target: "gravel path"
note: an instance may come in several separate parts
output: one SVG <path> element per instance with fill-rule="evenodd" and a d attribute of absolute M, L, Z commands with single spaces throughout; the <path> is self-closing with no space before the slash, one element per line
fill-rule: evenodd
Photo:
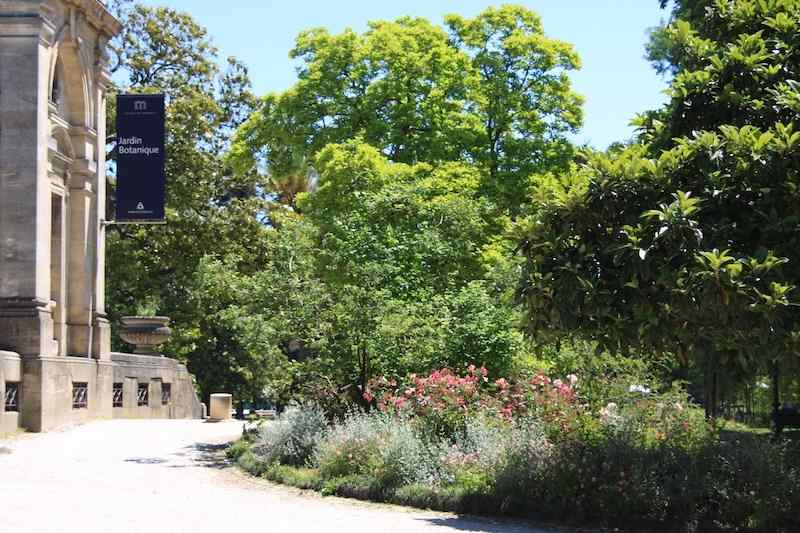
<path fill-rule="evenodd" d="M 534 528 L 523 523 L 487 520 L 335 498 L 324 498 L 312 492 L 295 490 L 248 477 L 221 461 L 221 447 L 241 434 L 241 423 L 233 422 L 212 424 L 198 421 L 150 420 L 115 420 L 94 422 L 62 431 L 35 435 L 25 434 L 0 443 L 0 532 L 53 533 L 79 531 L 83 533 L 194 533 L 265 532 L 387 533 L 434 532 L 543 533 L 555 531 Z"/>

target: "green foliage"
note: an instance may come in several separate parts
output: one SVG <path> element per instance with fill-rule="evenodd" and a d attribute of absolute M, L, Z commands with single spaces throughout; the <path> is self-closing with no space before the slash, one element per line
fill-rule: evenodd
<path fill-rule="evenodd" d="M 319 473 L 316 469 L 299 467 L 277 464 L 273 464 L 261 474 L 268 480 L 301 489 L 309 489 L 320 490 L 323 488 Z"/>
<path fill-rule="evenodd" d="M 274 399 L 286 402 L 295 394 L 331 404 L 359 401 L 369 379 L 376 374 L 399 376 L 449 365 L 482 364 L 497 372 L 505 372 L 523 345 L 516 312 L 510 304 L 509 272 L 514 268 L 496 235 L 505 225 L 491 217 L 488 202 L 477 194 L 477 175 L 467 167 L 455 163 L 407 165 L 389 162 L 372 147 L 355 142 L 327 147 L 318 159 L 321 184 L 317 192 L 298 198 L 302 216 L 286 212 L 270 214 L 275 226 L 263 232 L 262 243 L 265 258 L 255 270 L 235 254 L 224 259 L 207 258 L 201 261 L 189 294 L 204 331 L 214 331 L 213 336 L 199 338 L 200 347 L 194 359 L 202 381 L 222 385 L 240 382 L 248 384 L 248 393 L 257 395 L 268 384 Z M 346 395 L 341 389 L 354 383 L 359 388 Z M 221 352 L 227 356 L 216 360 L 212 354 Z"/>
<path fill-rule="evenodd" d="M 577 524 L 598 525 L 654 531 L 719 531 L 788 532 L 797 527 L 798 450 L 796 442 L 773 443 L 763 436 L 745 435 L 723 439 L 679 389 L 660 393 L 629 392 L 620 403 L 589 414 L 594 419 L 593 432 L 574 432 L 565 427 L 548 436 L 547 422 L 529 415 L 506 419 L 492 418 L 491 412 L 474 412 L 465 431 L 455 438 L 430 435 L 421 430 L 426 424 L 415 418 L 394 418 L 378 412 L 349 414 L 316 441 L 314 469 L 292 467 L 278 463 L 256 466 L 254 472 L 276 481 L 336 495 L 419 506 L 447 511 L 518 515 Z M 245 452 L 239 462 L 250 468 L 259 464 L 258 456 L 248 457 Z"/>
<path fill-rule="evenodd" d="M 266 424 L 259 430 L 251 448 L 252 452 L 257 456 L 259 460 L 269 465 L 278 462 L 289 465 L 302 466 L 306 464 L 310 458 L 314 448 L 316 440 L 324 434 L 327 428 L 327 423 L 324 413 L 318 406 L 307 405 L 305 406 L 291 406 L 280 415 L 274 422 Z"/>
<path fill-rule="evenodd" d="M 677 2 L 672 23 L 656 31 L 650 54 L 674 67 L 670 104 L 635 120 L 641 131 L 641 143 L 607 154 L 587 154 L 587 164 L 563 177 L 544 176 L 538 179 L 533 196 L 535 212 L 521 227 L 526 266 L 517 296 L 526 305 L 530 331 L 544 339 L 572 335 L 598 343 L 598 350 L 631 351 L 647 354 L 672 354 L 685 365 L 691 362 L 706 370 L 708 414 L 715 415 L 717 369 L 740 379 L 767 368 L 775 361 L 798 362 L 798 318 L 795 288 L 800 277 L 798 247 L 798 152 L 793 99 L 796 95 L 797 32 L 785 31 L 800 15 L 800 3 L 793 1 L 735 1 Z"/>
<path fill-rule="evenodd" d="M 394 21 L 373 21 L 361 36 L 349 29 L 335 36 L 320 27 L 300 33 L 290 57 L 301 60 L 296 84 L 283 93 L 266 95 L 256 113 L 240 128 L 230 156 L 240 170 L 250 172 L 259 162 L 280 175 L 298 156 L 311 161 L 326 145 L 360 138 L 395 162 L 411 164 L 464 160 L 474 162 L 481 173 L 481 191 L 513 214 L 519 213 L 530 173 L 566 164 L 572 150 L 564 135 L 575 130 L 581 122 L 581 98 L 573 93 L 566 72 L 579 66 L 578 57 L 568 44 L 545 37 L 539 17 L 522 6 L 505 6 L 486 10 L 471 20 L 454 15 L 446 17 L 446 30 L 420 18 L 404 17 Z"/>
<path fill-rule="evenodd" d="M 251 442 L 245 439 L 241 439 L 231 444 L 226 451 L 226 456 L 230 459 L 236 461 L 246 453 L 250 451 L 251 446 Z"/>
<path fill-rule="evenodd" d="M 376 413 L 368 414 L 351 412 L 318 441 L 314 459 L 323 479 L 330 480 L 352 476 L 367 476 L 374 480 L 383 489 L 396 487 L 422 481 L 432 476 L 436 468 L 431 459 L 425 459 L 428 454 L 424 444 L 409 424 L 399 422 L 391 416 Z"/>
<path fill-rule="evenodd" d="M 317 192 L 300 201 L 307 218 L 318 225 L 323 238 L 322 265 L 336 281 L 387 290 L 394 295 L 412 293 L 423 288 L 439 293 L 482 275 L 481 250 L 488 245 L 490 236 L 500 230 L 491 216 L 491 205 L 476 195 L 478 174 L 463 164 L 447 163 L 433 167 L 426 164 L 410 166 L 389 163 L 375 149 L 361 143 L 349 143 L 345 145 L 331 145 L 321 152 L 317 164 L 321 184 Z"/>
<path fill-rule="evenodd" d="M 229 143 L 231 133 L 251 111 L 255 103 L 245 67 L 230 58 L 224 71 L 218 65 L 217 52 L 204 30 L 187 14 L 166 8 L 152 8 L 121 1 L 113 5 L 123 24 L 123 33 L 113 43 L 119 55 L 114 78 L 121 81 L 108 98 L 108 133 L 114 135 L 115 92 L 164 92 L 167 101 L 166 176 L 166 226 L 110 226 L 107 231 L 108 312 L 113 322 L 125 314 L 134 314 L 143 303 L 157 302 L 159 307 L 148 311 L 171 316 L 175 335 L 164 351 L 187 362 L 192 372 L 200 375 L 200 387 L 205 394 L 217 385 L 236 394 L 244 393 L 243 384 L 262 360 L 248 361 L 228 329 L 234 318 L 220 316 L 223 294 L 212 304 L 210 296 L 191 294 L 196 270 L 204 254 L 233 255 L 244 265 L 257 265 L 263 258 L 264 225 L 260 221 L 265 206 L 258 193 L 261 176 L 231 173 L 220 156 Z M 199 298 L 210 304 L 208 308 L 195 307 Z M 114 181 L 108 189 L 113 210 Z M 113 345 L 124 350 L 124 345 L 116 338 Z"/>

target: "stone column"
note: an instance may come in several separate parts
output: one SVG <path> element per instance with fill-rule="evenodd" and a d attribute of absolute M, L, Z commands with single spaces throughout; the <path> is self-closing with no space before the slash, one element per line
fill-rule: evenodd
<path fill-rule="evenodd" d="M 111 361 L 111 328 L 105 312 L 105 252 L 106 190 L 106 115 L 107 91 L 112 82 L 108 69 L 108 60 L 104 51 L 107 45 L 107 38 L 101 37 L 99 41 L 100 58 L 96 67 L 96 100 L 98 106 L 95 142 L 96 166 L 95 182 L 96 186 L 96 207 L 95 218 L 97 230 L 95 241 L 95 279 L 94 324 L 95 330 L 93 338 L 95 344 L 94 351 L 99 359 Z"/>
<path fill-rule="evenodd" d="M 0 349 L 9 348 L 25 357 L 55 355 L 58 346 L 53 339 L 53 324 L 50 306 L 50 188 L 47 178 L 49 125 L 48 121 L 47 90 L 49 75 L 50 41 L 54 34 L 54 27 L 39 15 L 41 1 L 24 1 L 0 2 Z"/>
<path fill-rule="evenodd" d="M 93 214 L 93 205 L 95 201 L 93 164 L 85 159 L 78 159 L 73 165 L 69 186 L 69 225 L 67 242 L 69 247 L 69 269 L 67 307 L 66 311 L 69 334 L 68 355 L 85 356 L 89 353 L 90 319 L 90 305 L 93 289 L 93 273 L 95 249 L 93 236 L 96 232 Z"/>

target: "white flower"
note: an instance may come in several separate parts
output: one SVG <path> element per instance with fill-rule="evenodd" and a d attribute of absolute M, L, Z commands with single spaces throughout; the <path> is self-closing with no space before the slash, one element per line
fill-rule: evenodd
<path fill-rule="evenodd" d="M 603 408 L 598 412 L 601 418 L 601 422 L 607 425 L 616 424 L 620 422 L 622 418 L 617 411 L 617 404 L 613 402 L 610 402 Z"/>

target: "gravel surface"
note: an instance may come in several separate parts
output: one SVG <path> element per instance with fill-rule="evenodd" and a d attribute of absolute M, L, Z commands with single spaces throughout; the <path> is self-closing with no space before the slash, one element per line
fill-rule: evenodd
<path fill-rule="evenodd" d="M 249 477 L 224 462 L 222 447 L 242 434 L 239 422 L 212 423 L 168 420 L 114 420 L 94 422 L 60 431 L 43 434 L 23 434 L 0 442 L 0 532 L 37 533 L 79 532 L 84 533 L 194 533 L 265 532 L 387 533 L 428 532 L 551 533 L 558 530 L 538 529 L 521 522 L 487 520 L 321 496 L 309 491 L 300 491 Z"/>

